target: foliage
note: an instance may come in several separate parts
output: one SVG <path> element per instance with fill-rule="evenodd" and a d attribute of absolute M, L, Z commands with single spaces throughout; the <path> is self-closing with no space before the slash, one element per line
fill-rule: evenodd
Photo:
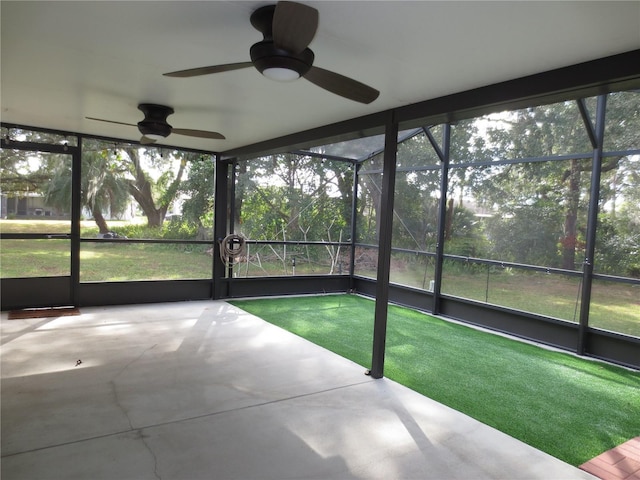
<path fill-rule="evenodd" d="M 561 236 L 562 214 L 552 202 L 541 200 L 529 205 L 523 205 L 512 210 L 504 216 L 496 216 L 486 219 L 487 230 L 491 236 L 491 248 L 488 256 L 492 259 L 524 264 L 560 267 L 560 257 L 558 249 L 558 240 Z"/>
<path fill-rule="evenodd" d="M 214 165 L 210 158 L 198 158 L 191 162 L 187 180 L 180 186 L 179 193 L 187 197 L 182 204 L 182 216 L 185 221 L 195 225 L 200 228 L 213 226 L 214 196 Z"/>
<path fill-rule="evenodd" d="M 96 222 L 101 233 L 109 232 L 108 219 L 121 219 L 127 211 L 131 216 L 134 204 L 143 212 L 150 227 L 161 227 L 166 215 L 177 201 L 179 196 L 188 193 L 195 194 L 185 208 L 188 219 L 200 224 L 210 211 L 201 210 L 200 216 L 195 213 L 196 208 L 208 209 L 212 204 L 212 197 L 206 197 L 206 182 L 212 182 L 213 171 L 201 168 L 202 154 L 132 145 L 108 143 L 100 140 L 84 139 L 82 147 L 81 186 L 81 205 Z M 9 196 L 20 197 L 34 193 L 43 196 L 46 203 L 69 215 L 71 206 L 71 159 L 69 155 L 50 154 L 2 149 L 0 187 L 1 191 Z M 32 140 L 46 141 L 49 134 L 36 132 L 26 132 Z M 190 167 L 194 167 L 190 177 Z"/>
<path fill-rule="evenodd" d="M 168 222 L 164 222 L 161 227 L 152 227 L 146 224 L 139 223 L 121 222 L 110 230 L 123 237 L 131 239 L 152 239 L 171 240 L 195 240 L 198 233 L 198 227 L 194 224 L 189 222 L 177 220 Z"/>
<path fill-rule="evenodd" d="M 471 210 L 463 207 L 454 208 L 452 225 L 448 240 L 445 244 L 445 252 L 446 254 L 485 258 L 487 247 L 484 235 L 482 222 L 475 216 Z"/>
<path fill-rule="evenodd" d="M 188 163 L 188 159 L 195 154 L 179 151 L 169 151 L 165 153 L 154 148 L 145 148 L 131 145 L 122 147 L 116 150 L 117 160 L 128 183 L 129 194 L 133 197 L 147 219 L 148 226 L 157 227 L 162 225 L 165 217 L 175 199 Z"/>
<path fill-rule="evenodd" d="M 54 174 L 57 168 L 69 161 L 69 156 L 59 154 L 41 153 L 37 155 L 29 151 L 7 148 L 3 148 L 0 154 L 0 192 L 9 196 L 19 197 L 34 193 L 42 193 Z M 2 127 L 2 137 L 6 139 L 9 146 L 12 141 L 64 145 L 68 143 L 68 139 L 61 135 L 45 132 L 36 132 L 29 130 Z M 69 210 L 68 204 L 65 211 Z"/>
<path fill-rule="evenodd" d="M 487 144 L 496 159 L 550 158 L 546 161 L 522 162 L 487 169 L 485 179 L 474 192 L 495 215 L 488 227 L 497 228 L 496 232 L 487 231 L 495 245 L 494 252 L 505 252 L 507 261 L 516 251 L 524 263 L 579 270 L 583 259 L 587 226 L 587 204 L 589 199 L 591 164 L 591 146 L 576 102 L 563 102 L 555 104 L 525 109 L 501 116 L 494 126 L 487 129 Z M 640 123 L 638 119 L 638 93 L 627 92 L 612 95 L 607 114 L 605 143 L 620 145 L 621 141 L 627 149 L 640 144 Z M 637 188 L 638 182 L 609 188 L 606 179 L 634 178 L 638 171 L 638 162 L 629 157 L 613 154 L 603 160 L 603 182 L 600 190 L 601 208 L 615 204 Z M 618 254 L 606 251 L 605 244 L 601 242 L 600 262 Z M 585 103 L 589 112 L 593 117 L 596 107 L 596 99 L 587 99 Z M 586 159 L 570 158 L 560 160 L 555 155 L 585 154 Z M 600 270 L 612 272 L 612 268 L 624 271 L 624 267 L 602 264 Z M 520 240 L 512 229 L 509 235 L 509 226 L 522 234 Z M 624 229 L 620 224 L 614 228 L 620 233 Z M 632 235 L 622 242 L 628 243 Z"/>
<path fill-rule="evenodd" d="M 93 151 L 88 149 L 83 152 L 81 184 L 81 206 L 87 209 L 96 222 L 101 234 L 109 231 L 104 215 L 116 218 L 122 216 L 128 205 L 128 187 L 126 181 L 122 178 L 117 164 L 110 155 L 108 151 Z M 72 171 L 70 159 L 65 162 L 61 162 L 56 167 L 44 193 L 46 203 L 59 208 L 63 211 L 69 211 L 71 204 L 71 185 Z"/>
<path fill-rule="evenodd" d="M 585 251 L 591 178 L 592 148 L 584 121 L 575 100 L 485 116 L 456 123 L 451 129 L 450 166 L 448 171 L 447 210 L 444 227 L 445 253 L 541 266 L 577 270 L 581 269 Z M 600 214 L 595 267 L 598 272 L 633 277 L 640 263 L 638 243 L 640 232 L 640 156 L 615 152 L 640 147 L 640 92 L 620 92 L 609 96 L 605 129 L 605 144 L 613 151 L 604 158 L 600 197 Z M 399 145 L 394 207 L 393 247 L 435 252 L 440 175 L 436 149 L 424 134 L 417 134 Z M 366 162 L 360 184 L 357 225 L 358 241 L 376 244 L 381 178 L 381 158 L 377 155 Z M 593 124 L 596 110 L 596 98 L 585 99 L 586 110 Z M 441 151 L 441 127 L 428 128 Z"/>
<path fill-rule="evenodd" d="M 640 278 L 640 225 L 624 211 L 615 216 L 610 213 L 601 214 L 599 218 L 597 244 L 594 261 L 600 273 L 618 275 L 623 274 L 630 277 Z"/>
<path fill-rule="evenodd" d="M 249 238 L 263 240 L 310 241 L 332 241 L 345 240 L 349 236 L 351 185 L 352 172 L 349 164 L 345 162 L 324 162 L 301 155 L 285 154 L 253 160 L 243 164 L 237 179 L 235 207 L 236 215 L 236 230 Z"/>

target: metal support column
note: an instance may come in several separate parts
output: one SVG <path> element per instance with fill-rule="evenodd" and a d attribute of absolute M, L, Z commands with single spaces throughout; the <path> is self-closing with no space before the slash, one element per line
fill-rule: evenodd
<path fill-rule="evenodd" d="M 228 190 L 229 170 L 229 163 L 221 161 L 218 155 L 215 156 L 215 191 L 214 214 L 214 235 L 213 258 L 213 286 L 212 299 L 226 298 L 228 296 L 227 285 L 225 281 L 225 267 L 220 256 L 220 241 L 225 238 L 227 234 L 228 220 L 229 194 Z"/>
<path fill-rule="evenodd" d="M 582 356 L 585 352 L 587 332 L 593 275 L 593 261 L 595 252 L 596 230 L 598 215 L 599 194 L 602 164 L 605 118 L 607 95 L 600 95 L 597 101 L 595 132 L 595 138 L 596 144 L 593 149 L 591 183 L 587 226 L 585 256 L 583 267 L 583 272 L 578 335 L 576 353 Z"/>
<path fill-rule="evenodd" d="M 355 248 L 357 232 L 357 210 L 358 192 L 359 174 L 362 164 L 360 163 L 353 163 L 353 180 L 352 197 L 351 220 L 351 228 L 350 232 L 351 236 L 351 243 L 350 247 L 351 251 L 349 268 L 350 284 L 349 289 L 351 292 L 354 288 L 355 260 Z"/>
<path fill-rule="evenodd" d="M 369 374 L 375 378 L 383 377 L 388 307 L 391 250 L 392 240 L 393 210 L 396 168 L 398 125 L 393 114 L 389 114 L 385 128 L 385 147 L 383 161 L 382 195 L 381 204 L 380 225 L 378 225 L 379 241 L 374 328 L 373 338 L 372 366 Z"/>
<path fill-rule="evenodd" d="M 227 188 L 228 200 L 228 205 L 227 232 L 231 234 L 235 233 L 236 205 L 236 189 L 238 166 L 237 160 L 234 160 L 228 167 L 229 176 Z M 228 294 L 231 295 L 231 290 L 232 280 L 234 277 L 234 267 L 233 263 L 229 263 L 226 274 L 229 281 L 229 289 Z"/>
<path fill-rule="evenodd" d="M 451 125 L 448 123 L 443 126 L 443 132 L 441 166 L 440 200 L 438 210 L 437 238 L 436 249 L 436 256 L 434 276 L 433 303 L 432 313 L 437 314 L 441 313 L 441 294 L 442 274 L 444 254 L 445 231 L 447 207 L 448 175 L 449 171 L 450 151 Z"/>
<path fill-rule="evenodd" d="M 80 279 L 80 235 L 81 231 L 80 226 L 81 208 L 81 175 L 82 137 L 78 136 L 78 146 L 72 149 L 72 169 L 71 224 L 70 253 L 70 295 L 73 306 L 79 306 L 79 301 L 78 294 Z"/>

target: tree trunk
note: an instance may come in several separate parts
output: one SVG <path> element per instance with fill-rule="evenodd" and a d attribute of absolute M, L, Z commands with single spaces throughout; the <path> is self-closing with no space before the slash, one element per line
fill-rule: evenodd
<path fill-rule="evenodd" d="M 101 212 L 98 208 L 92 208 L 92 214 L 95 222 L 99 229 L 99 234 L 104 234 L 108 232 L 109 230 L 107 223 L 104 217 Z"/>
<path fill-rule="evenodd" d="M 369 195 L 371 202 L 371 206 L 373 210 L 373 216 L 369 215 L 369 220 L 370 222 L 372 217 L 375 221 L 375 225 L 376 229 L 375 238 L 379 238 L 380 219 L 381 207 L 381 186 L 376 183 L 377 178 L 382 178 L 382 176 L 376 177 L 375 174 L 363 174 L 360 178 Z M 371 227 L 369 226 L 368 230 L 370 231 Z"/>
<path fill-rule="evenodd" d="M 575 267 L 575 261 L 577 241 L 577 218 L 579 205 L 580 191 L 580 169 L 577 160 L 571 160 L 570 170 L 568 176 L 568 190 L 566 200 L 566 211 L 564 225 L 564 236 L 561 242 L 562 246 L 562 269 L 573 270 Z"/>
<path fill-rule="evenodd" d="M 134 149 L 126 149 L 133 168 L 132 173 L 135 179 L 129 184 L 129 191 L 141 208 L 144 214 L 147 218 L 147 223 L 149 227 L 162 227 L 167 210 L 174 199 L 181 181 L 186 165 L 186 158 L 181 159 L 180 166 L 175 178 L 165 191 L 163 197 L 162 204 L 156 207 L 152 192 L 152 185 L 143 169 L 139 159 L 138 152 Z"/>
<path fill-rule="evenodd" d="M 452 235 L 453 222 L 454 218 L 454 203 L 455 203 L 453 198 L 449 198 L 447 207 L 447 211 L 445 219 L 445 223 L 444 240 L 450 240 Z"/>
<path fill-rule="evenodd" d="M 580 186 L 581 172 L 591 170 L 591 165 L 587 164 L 581 165 L 579 160 L 571 160 L 569 169 L 565 173 L 564 178 L 568 180 L 568 184 L 566 200 L 566 211 L 564 225 L 564 235 L 561 239 L 562 265 L 562 269 L 575 270 L 576 250 L 580 247 L 577 236 L 578 231 L 577 224 L 580 196 Z M 617 169 L 620 161 L 623 157 L 610 157 L 601 167 L 602 173 Z"/>

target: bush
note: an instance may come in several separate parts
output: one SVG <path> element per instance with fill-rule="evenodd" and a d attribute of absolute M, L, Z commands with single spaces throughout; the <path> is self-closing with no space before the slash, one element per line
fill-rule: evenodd
<path fill-rule="evenodd" d="M 640 278 L 640 263 L 635 263 L 637 264 L 633 264 L 629 265 L 628 272 L 629 277 L 636 278 Z"/>
<path fill-rule="evenodd" d="M 172 239 L 189 240 L 196 239 L 198 232 L 198 226 L 194 223 L 182 220 L 178 221 L 174 220 L 169 222 L 165 222 L 163 225 L 161 234 L 163 239 Z"/>

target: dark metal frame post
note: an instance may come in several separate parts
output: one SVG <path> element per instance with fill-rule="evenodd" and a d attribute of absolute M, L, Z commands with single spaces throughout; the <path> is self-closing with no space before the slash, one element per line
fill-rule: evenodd
<path fill-rule="evenodd" d="M 349 269 L 350 283 L 349 288 L 351 292 L 354 288 L 355 262 L 355 250 L 357 230 L 357 212 L 359 173 L 362 163 L 353 163 L 353 177 L 351 223 L 351 244 L 350 246 L 351 252 Z"/>
<path fill-rule="evenodd" d="M 221 161 L 219 156 L 215 155 L 215 180 L 214 227 L 213 266 L 213 284 L 212 299 L 218 299 L 228 297 L 227 285 L 225 281 L 225 267 L 220 256 L 220 242 L 227 234 L 229 193 L 228 191 L 229 169 L 229 163 Z"/>
<path fill-rule="evenodd" d="M 438 217 L 434 281 L 432 314 L 437 314 L 441 313 L 441 294 L 442 274 L 444 254 L 445 227 L 446 223 L 448 180 L 450 157 L 451 124 L 445 123 L 443 127 L 442 149 L 438 149 L 437 144 L 426 128 L 424 133 L 426 133 L 441 161 L 440 199 L 438 209 Z"/>
<path fill-rule="evenodd" d="M 385 128 L 385 146 L 383 164 L 383 174 L 380 225 L 378 225 L 379 237 L 379 245 L 376 290 L 375 314 L 373 338 L 372 367 L 370 371 L 371 377 L 378 378 L 383 377 L 388 307 L 391 249 L 392 243 L 393 210 L 396 170 L 398 126 L 394 115 L 390 113 Z"/>
<path fill-rule="evenodd" d="M 227 188 L 228 198 L 228 207 L 227 230 L 229 234 L 235 233 L 236 190 L 238 163 L 235 159 L 229 166 L 230 175 L 229 176 Z M 231 295 L 231 287 L 234 276 L 234 262 L 229 262 L 227 269 L 227 273 L 229 289 L 228 295 Z"/>
<path fill-rule="evenodd" d="M 591 184 L 588 215 L 585 254 L 583 266 L 583 272 L 581 296 L 579 324 L 576 354 L 584 355 L 586 348 L 586 342 L 593 277 L 593 261 L 595 252 L 596 232 L 598 213 L 599 195 L 602 165 L 606 107 L 607 95 L 600 95 L 597 100 L 595 135 L 596 144 L 593 151 L 592 164 Z"/>
<path fill-rule="evenodd" d="M 79 301 L 78 294 L 80 279 L 80 232 L 81 200 L 81 192 L 82 144 L 82 137 L 78 135 L 78 146 L 72 150 L 72 175 L 71 222 L 70 257 L 70 295 L 73 306 L 79 306 Z"/>

